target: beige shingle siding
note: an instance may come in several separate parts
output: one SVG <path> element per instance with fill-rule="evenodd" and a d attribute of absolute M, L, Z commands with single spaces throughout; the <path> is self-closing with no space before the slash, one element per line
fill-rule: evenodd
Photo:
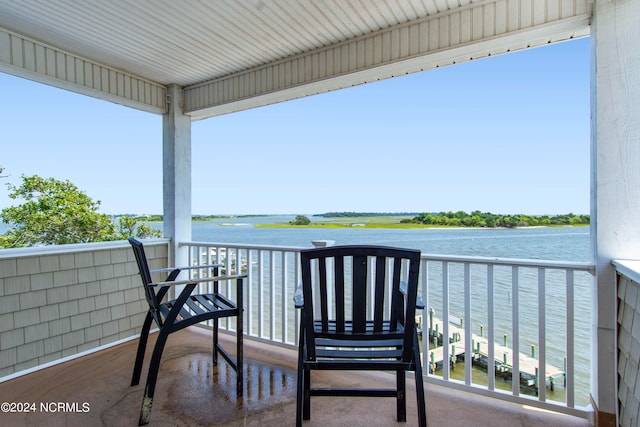
<path fill-rule="evenodd" d="M 79 246 L 78 250 L 38 255 L 21 254 L 14 257 L 0 258 L 0 378 L 47 363 L 138 335 L 147 309 L 134 258 L 128 243 L 117 247 L 96 245 L 94 250 L 90 245 Z M 147 252 L 151 263 L 158 266 L 167 266 L 167 243 L 148 244 Z"/>
<path fill-rule="evenodd" d="M 640 302 L 640 284 L 633 281 L 623 276 L 619 276 L 618 283 L 618 375 L 619 383 L 618 387 L 619 415 L 620 426 L 637 426 L 640 419 Z"/>

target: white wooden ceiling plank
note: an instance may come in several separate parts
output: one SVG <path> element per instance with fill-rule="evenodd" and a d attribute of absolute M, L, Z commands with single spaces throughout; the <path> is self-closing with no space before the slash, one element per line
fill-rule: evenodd
<path fill-rule="evenodd" d="M 352 29 L 354 38 L 371 31 L 371 27 L 367 18 L 368 14 L 365 7 L 360 3 L 360 0 L 355 0 L 355 3 L 351 2 L 339 3 L 340 7 L 353 25 Z"/>
<path fill-rule="evenodd" d="M 302 9 L 295 10 L 293 5 L 285 4 L 285 7 L 273 5 L 275 7 L 264 8 L 265 18 L 268 17 L 276 23 L 280 31 L 284 32 L 289 43 L 293 41 L 303 51 L 307 51 L 316 46 L 323 44 L 317 36 L 314 28 L 305 16 Z"/>
<path fill-rule="evenodd" d="M 477 0 L 472 3 L 468 0 L 241 0 L 108 0 L 0 0 L 0 26 L 34 40 L 117 70 L 164 84 L 174 83 L 189 86 L 248 71 L 307 53 L 319 55 L 311 62 L 320 66 L 319 75 L 329 74 L 342 60 L 342 54 L 323 55 L 322 50 L 336 44 L 344 43 L 390 27 L 398 26 L 397 35 L 366 44 L 365 63 L 376 62 L 403 47 L 397 40 L 407 40 L 409 52 L 439 45 L 443 49 L 460 40 L 475 41 L 525 29 L 531 25 L 544 26 L 561 18 L 566 20 L 578 15 L 589 15 L 589 0 Z M 26 50 L 27 67 L 39 73 L 49 68 L 48 56 L 36 48 L 36 53 Z M 417 32 L 426 36 L 416 39 L 415 27 L 405 34 L 403 28 L 416 19 L 429 30 Z M 72 79 L 83 79 L 79 66 L 72 64 L 57 72 L 73 73 Z M 436 22 L 428 19 L 442 14 Z M 232 91 L 242 91 L 237 83 Z"/>
<path fill-rule="evenodd" d="M 423 5 L 423 6 L 425 13 L 419 15 L 422 16 L 434 15 L 438 12 L 438 8 L 436 3 L 435 0 L 424 0 Z"/>
<path fill-rule="evenodd" d="M 459 13 L 460 39 L 460 43 L 469 43 L 472 39 L 472 22 L 471 10 L 467 9 L 462 11 Z"/>
<path fill-rule="evenodd" d="M 74 32 L 85 34 L 85 39 L 92 40 L 92 34 L 97 33 L 102 34 L 101 40 L 96 41 L 106 46 L 126 46 L 125 52 L 137 61 L 151 61 L 154 67 L 175 67 L 180 70 L 184 69 L 184 58 L 175 58 L 175 56 L 160 56 L 161 60 L 152 61 L 157 58 L 159 52 L 169 49 L 179 53 L 181 46 L 175 42 L 175 32 L 163 31 L 157 28 L 157 23 L 146 21 L 144 10 L 138 9 L 136 5 L 131 5 L 130 13 L 121 13 L 119 17 L 109 9 L 105 9 L 104 3 L 98 3 L 95 8 L 95 14 L 82 19 L 83 25 L 77 25 L 73 28 Z M 112 21 L 114 26 L 110 31 L 98 31 L 100 20 L 95 20 L 99 17 L 104 18 L 108 21 Z M 60 8 L 52 10 L 51 16 L 64 16 L 69 12 L 59 3 Z M 134 66 L 130 66 L 125 69 L 131 72 L 136 72 L 142 70 Z M 127 32 L 122 28 L 135 28 L 136 32 Z M 102 50 L 100 56 L 113 53 L 107 50 Z M 147 40 L 156 40 L 155 44 L 149 44 Z M 135 39 L 137 43 L 126 43 Z M 83 16 L 80 10 L 79 15 Z M 138 29 L 142 29 L 141 33 Z M 138 14 L 137 18 L 133 19 Z"/>
<path fill-rule="evenodd" d="M 322 27 L 323 33 L 323 38 L 322 45 L 326 46 L 333 43 L 340 42 L 346 39 L 353 37 L 353 33 L 347 27 L 344 23 L 344 19 L 337 12 L 336 1 L 332 0 L 328 0 L 321 3 L 311 2 L 305 3 L 308 12 L 312 18 L 311 23 Z"/>
<path fill-rule="evenodd" d="M 387 15 L 386 17 L 381 11 L 377 2 L 365 1 L 359 0 L 362 8 L 362 16 L 365 17 L 365 22 L 368 27 L 368 32 L 374 32 L 384 28 L 387 28 L 391 25 Z"/>
<path fill-rule="evenodd" d="M 424 8 L 423 11 L 423 15 L 418 14 L 417 10 L 417 6 L 421 7 L 420 2 L 411 1 L 405 2 L 387 2 L 390 6 L 397 10 L 395 14 L 402 23 L 412 21 L 424 16 Z"/>
<path fill-rule="evenodd" d="M 411 21 L 417 19 L 422 16 L 425 16 L 426 12 L 421 2 L 419 1 L 411 1 L 409 2 L 391 2 L 390 4 L 395 6 L 401 11 L 402 15 L 402 19 L 404 22 Z M 418 12 L 418 8 L 420 8 L 422 13 Z"/>
<path fill-rule="evenodd" d="M 507 8 L 508 14 L 506 18 L 508 21 L 507 23 L 508 27 L 508 31 L 515 31 L 521 28 L 520 21 L 520 0 L 507 0 Z"/>
<path fill-rule="evenodd" d="M 339 15 L 339 9 L 333 0 L 326 0 L 317 3 L 315 2 L 310 3 L 309 7 L 313 8 L 312 15 L 320 22 L 326 22 L 325 27 L 327 27 L 327 41 L 325 45 L 342 41 L 352 37 L 352 34 L 345 22 L 344 17 Z"/>
<path fill-rule="evenodd" d="M 485 33 L 484 22 L 484 7 L 477 8 L 471 9 L 471 40 L 479 40 L 483 38 Z"/>
<path fill-rule="evenodd" d="M 522 27 L 529 27 L 533 25 L 534 19 L 534 11 L 533 0 L 520 0 L 520 22 Z"/>
<path fill-rule="evenodd" d="M 286 19 L 282 19 L 273 8 L 263 8 L 257 14 L 248 10 L 248 4 L 241 2 L 231 5 L 237 16 L 243 16 L 246 22 L 242 26 L 252 31 L 242 31 L 243 37 L 235 42 L 239 45 L 239 50 L 248 50 L 257 60 L 261 64 L 305 51 L 309 49 L 308 45 L 301 39 L 296 31 L 285 25 Z M 238 22 L 231 25 L 240 25 L 242 23 Z"/>
<path fill-rule="evenodd" d="M 222 73 L 228 73 L 233 68 L 224 68 L 216 58 L 223 54 L 227 61 L 233 63 L 245 61 L 245 66 L 252 66 L 259 62 L 261 58 L 254 58 L 251 62 L 247 57 L 240 54 L 244 49 L 240 46 L 235 46 L 236 39 L 221 37 L 222 34 L 232 34 L 235 29 L 231 28 L 227 31 L 212 32 L 207 25 L 202 25 L 202 18 L 196 19 L 198 15 L 180 13 L 180 5 L 170 1 L 163 9 L 164 13 L 159 16 L 163 27 L 161 28 L 156 24 L 155 34 L 165 32 L 166 36 L 161 36 L 166 50 L 174 52 L 173 56 L 167 59 L 173 62 L 176 66 L 193 61 L 203 67 Z M 251 53 L 245 49 L 244 52 Z"/>
<path fill-rule="evenodd" d="M 261 21 L 257 20 L 255 14 L 236 10 L 229 4 L 229 10 L 219 14 L 214 10 L 207 11 L 211 21 L 216 27 L 214 35 L 210 38 L 212 56 L 211 60 L 219 60 L 220 56 L 231 60 L 229 65 L 237 64 L 238 68 L 243 69 L 273 60 L 268 47 L 272 46 L 274 54 L 279 49 L 283 49 L 284 44 L 278 38 L 278 33 L 274 34 L 269 26 L 263 26 Z M 244 16 L 243 23 L 238 22 L 233 15 Z M 259 32 L 254 28 L 260 28 Z"/>
<path fill-rule="evenodd" d="M 245 66 L 254 65 L 265 59 L 260 55 L 252 55 L 253 51 L 246 48 L 239 43 L 245 39 L 242 28 L 235 28 L 222 18 L 226 14 L 208 14 L 209 19 L 203 19 L 202 13 L 208 13 L 208 9 L 198 14 L 180 14 L 181 5 L 177 3 L 172 3 L 166 7 L 167 14 L 163 16 L 163 23 L 174 40 L 177 51 L 189 52 L 192 58 L 204 66 L 208 65 L 222 72 L 229 72 L 229 70 L 222 67 L 216 59 L 222 55 L 230 62 L 238 64 L 244 62 Z M 180 56 L 180 62 L 188 61 L 190 57 Z M 215 32 L 210 28 L 217 25 L 220 29 Z M 238 34 L 238 37 L 230 37 L 226 34 Z M 245 51 L 246 55 L 240 53 Z M 180 43 L 175 43 L 176 39 Z"/>
<path fill-rule="evenodd" d="M 59 0 L 42 6 L 47 7 L 45 16 L 49 17 L 51 23 L 62 30 L 61 38 L 78 41 L 74 43 L 69 43 L 71 50 L 80 51 L 89 59 L 105 61 L 105 56 L 114 59 L 118 59 L 119 68 L 129 72 L 138 73 L 144 71 L 145 67 L 134 67 L 136 62 L 153 60 L 154 56 L 152 47 L 145 43 L 146 38 L 140 38 L 137 44 L 127 44 L 131 39 L 132 35 L 125 30 L 124 22 L 134 26 L 135 22 L 127 20 L 126 15 L 120 20 L 99 2 L 95 3 L 95 7 L 90 15 L 83 8 L 75 7 L 73 3 L 68 3 Z M 127 45 L 128 56 L 136 59 L 127 62 L 117 56 L 112 49 L 106 49 L 105 46 L 119 46 Z M 68 13 L 75 13 L 77 17 L 72 24 L 62 25 L 66 21 Z M 113 26 L 107 29 L 101 24 L 105 22 L 113 22 Z M 95 46 L 88 50 L 85 46 Z"/>
<path fill-rule="evenodd" d="M 560 18 L 561 14 L 561 4 L 562 0 L 547 0 L 545 5 L 546 17 L 547 20 L 556 20 Z"/>
<path fill-rule="evenodd" d="M 436 6 L 437 10 L 436 14 L 437 13 L 447 12 L 451 8 L 447 0 L 435 0 L 434 2 Z"/>
<path fill-rule="evenodd" d="M 297 34 L 297 37 L 303 40 L 307 40 L 307 50 L 313 49 L 327 44 L 332 38 L 330 28 L 323 21 L 318 19 L 319 15 L 311 2 L 300 2 L 297 0 L 285 0 L 284 7 L 281 8 L 279 14 L 283 24 L 291 25 L 293 23 L 294 30 Z"/>

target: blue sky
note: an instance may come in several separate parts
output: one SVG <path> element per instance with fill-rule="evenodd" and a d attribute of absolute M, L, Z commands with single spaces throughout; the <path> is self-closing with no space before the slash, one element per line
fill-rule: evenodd
<path fill-rule="evenodd" d="M 195 122 L 192 127 L 193 214 L 310 214 L 331 211 L 424 212 L 470 210 L 532 214 L 589 213 L 589 113 L 589 38 L 502 55 Z M 102 213 L 162 213 L 162 117 L 76 94 L 0 73 L 0 115 L 2 122 L 0 162 L 9 178 L 0 179 L 0 208 L 17 203 L 7 197 L 6 182 L 18 184 L 21 175 L 37 175 L 71 181 L 93 199 L 101 201 Z"/>

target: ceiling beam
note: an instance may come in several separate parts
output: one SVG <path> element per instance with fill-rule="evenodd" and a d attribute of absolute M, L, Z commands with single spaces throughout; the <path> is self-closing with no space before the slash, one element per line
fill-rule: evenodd
<path fill-rule="evenodd" d="M 0 28 L 0 71 L 49 85 L 91 96 L 150 112 L 162 114 L 167 111 L 167 91 L 165 86 L 143 79 L 139 77 L 78 56 L 71 53 L 28 38 L 11 31 Z"/>
<path fill-rule="evenodd" d="M 488 0 L 386 29 L 361 37 L 295 56 L 246 71 L 185 88 L 185 112 L 198 119 L 224 114 L 388 78 L 512 51 L 589 35 L 591 0 Z"/>

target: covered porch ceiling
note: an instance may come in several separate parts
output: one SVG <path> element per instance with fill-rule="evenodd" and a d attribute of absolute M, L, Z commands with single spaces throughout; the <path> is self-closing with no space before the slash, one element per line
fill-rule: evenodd
<path fill-rule="evenodd" d="M 0 71 L 158 114 L 168 112 L 168 88 L 173 85 L 184 89 L 184 112 L 196 120 L 415 72 L 589 35 L 592 2 L 588 0 L 215 0 L 208 1 L 136 0 L 0 0 Z"/>

